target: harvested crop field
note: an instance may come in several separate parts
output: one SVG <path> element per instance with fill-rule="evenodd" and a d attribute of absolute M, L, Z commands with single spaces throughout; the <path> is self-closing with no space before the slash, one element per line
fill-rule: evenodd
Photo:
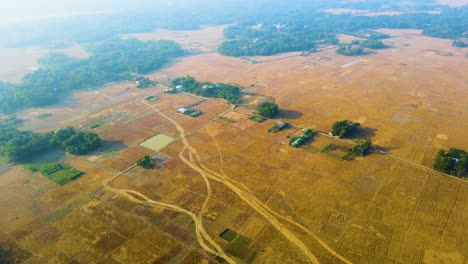
<path fill-rule="evenodd" d="M 417 31 L 380 30 L 393 36 L 383 42 L 393 47 L 362 57 L 362 61 L 346 68 L 340 66 L 355 60 L 335 54 L 334 49 L 324 49 L 307 57 L 294 53 L 254 58 L 260 63 L 248 64 L 242 59 L 210 54 L 188 56 L 160 71 L 147 75 L 153 80 L 164 82 L 170 77 L 192 75 L 202 81 L 238 83 L 250 94 L 242 98 L 245 105 L 235 108 L 220 100 L 202 98 L 185 94 L 165 94 L 163 84 L 146 89 L 136 89 L 134 83 L 122 82 L 71 94 L 61 105 L 25 110 L 17 115 L 25 121 L 21 128 L 43 132 L 69 125 L 84 129 L 99 123 L 93 130 L 103 138 L 103 147 L 83 157 L 65 156 L 63 162 L 82 172 L 82 176 L 61 186 L 43 176 L 13 164 L 0 164 L 0 247 L 9 249 L 15 260 L 27 263 L 169 263 L 201 263 L 216 262 L 215 257 L 199 244 L 199 230 L 205 230 L 208 237 L 227 253 L 248 263 L 294 263 L 309 262 L 308 250 L 321 263 L 438 263 L 464 263 L 468 258 L 468 230 L 466 222 L 467 182 L 437 173 L 428 168 L 439 147 L 455 147 L 467 149 L 466 132 L 468 121 L 466 89 L 466 61 L 463 50 L 451 47 L 450 41 L 424 37 Z M 352 139 L 343 140 L 319 134 L 297 149 L 289 146 L 289 137 L 301 135 L 303 127 L 329 132 L 333 122 L 345 119 L 361 122 L 362 128 Z M 370 137 L 375 145 L 391 154 L 376 153 L 348 160 L 339 160 L 319 151 L 328 145 L 351 147 L 354 139 Z M 293 125 L 276 133 L 268 133 L 275 120 L 265 120 L 259 124 L 248 118 L 257 103 L 274 98 L 281 110 L 279 118 Z M 158 150 L 156 167 L 148 170 L 134 165 L 137 160 Z M 178 108 L 194 106 L 205 114 L 194 118 L 177 113 Z M 340 158 L 345 152 L 338 148 L 330 154 Z M 453 53 L 453 57 L 437 55 L 434 50 Z M 53 114 L 41 121 L 35 117 L 46 113 Z M 159 99 L 151 103 L 144 99 L 154 95 Z M 230 236 L 219 237 L 227 229 Z"/>

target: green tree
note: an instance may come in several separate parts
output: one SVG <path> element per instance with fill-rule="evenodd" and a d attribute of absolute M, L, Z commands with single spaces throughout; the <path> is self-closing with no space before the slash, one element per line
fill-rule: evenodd
<path fill-rule="evenodd" d="M 333 135 L 337 136 L 340 138 L 342 138 L 348 136 L 354 132 L 360 125 L 359 123 L 354 123 L 348 120 L 341 120 L 343 121 L 338 121 L 334 123 L 332 127 L 333 133 Z"/>
<path fill-rule="evenodd" d="M 465 151 L 453 148 L 446 151 L 444 150 L 439 150 L 433 162 L 433 168 L 439 171 L 449 174 L 456 175 L 460 177 L 465 174 L 468 169 L 468 153 Z"/>
<path fill-rule="evenodd" d="M 154 166 L 154 162 L 149 155 L 145 155 L 143 158 L 137 161 L 137 165 L 146 169 L 152 168 Z"/>
<path fill-rule="evenodd" d="M 366 139 L 359 141 L 358 144 L 354 145 L 352 149 L 352 152 L 359 156 L 363 156 L 367 155 L 371 145 L 371 138 L 366 138 Z"/>
<path fill-rule="evenodd" d="M 271 118 L 277 115 L 279 111 L 279 108 L 277 104 L 270 102 L 264 102 L 257 106 L 257 111 L 259 115 L 267 118 Z"/>

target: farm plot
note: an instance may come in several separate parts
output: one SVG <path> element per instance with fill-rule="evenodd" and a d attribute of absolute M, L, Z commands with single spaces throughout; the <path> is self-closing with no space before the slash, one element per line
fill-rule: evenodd
<path fill-rule="evenodd" d="M 156 152 L 158 152 L 162 149 L 164 148 L 175 140 L 174 138 L 167 136 L 163 134 L 158 134 L 139 144 L 142 146 L 150 149 Z"/>

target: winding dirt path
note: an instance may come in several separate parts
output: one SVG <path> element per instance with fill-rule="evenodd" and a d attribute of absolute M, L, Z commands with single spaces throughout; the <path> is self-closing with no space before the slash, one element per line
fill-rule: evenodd
<path fill-rule="evenodd" d="M 263 208 L 266 206 L 258 200 L 255 196 L 241 189 L 232 183 L 223 175 L 215 173 L 202 165 L 200 157 L 197 152 L 189 143 L 185 136 L 185 130 L 174 120 L 149 103 L 143 102 L 150 107 L 173 124 L 180 133 L 184 145 L 189 151 L 190 161 L 186 159 L 183 155 L 179 155 L 183 162 L 203 176 L 217 181 L 224 184 L 267 220 L 284 236 L 294 245 L 301 250 L 311 263 L 320 263 L 316 257 L 303 242 L 269 212 Z"/>
<path fill-rule="evenodd" d="M 264 204 L 264 208 L 269 212 L 277 217 L 282 219 L 297 227 L 315 239 L 317 242 L 334 256 L 339 259 L 344 263 L 351 264 L 351 262 L 342 256 L 330 247 L 322 240 L 304 226 L 290 218 L 282 215 L 276 212 Z M 224 172 L 221 166 L 221 169 L 222 176 L 213 171 L 212 173 L 216 174 L 220 177 L 224 176 L 224 179 L 232 182 L 244 188 L 244 191 L 248 192 L 251 195 L 256 199 L 257 199 L 247 187 L 242 183 L 228 177 Z M 223 165 L 224 163 L 224 159 L 219 144 L 213 135 L 208 132 L 208 133 L 213 140 L 218 151 L 220 158 L 221 165 Z M 210 171 L 212 170 L 206 169 Z"/>
<path fill-rule="evenodd" d="M 104 189 L 112 193 L 116 194 L 125 198 L 131 201 L 140 204 L 149 205 L 154 205 L 168 209 L 174 211 L 185 214 L 192 218 L 195 224 L 196 237 L 199 243 L 203 249 L 212 254 L 220 257 L 226 260 L 228 263 L 235 264 L 236 262 L 224 252 L 220 246 L 214 241 L 213 241 L 204 228 L 200 220 L 194 213 L 183 208 L 179 207 L 175 205 L 155 201 L 140 193 L 133 190 L 125 189 L 119 189 L 111 187 L 105 184 Z M 216 251 L 211 248 L 205 243 L 204 239 L 210 243 L 214 248 L 215 246 Z"/>

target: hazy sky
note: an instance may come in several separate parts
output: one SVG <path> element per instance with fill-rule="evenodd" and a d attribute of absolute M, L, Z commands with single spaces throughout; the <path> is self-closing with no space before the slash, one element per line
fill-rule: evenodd
<path fill-rule="evenodd" d="M 153 5 L 161 4 L 168 5 L 168 0 L 163 1 L 157 0 L 0 0 L 0 22 L 10 21 L 15 22 L 22 20 L 30 20 L 33 18 L 63 15 L 76 14 L 105 11 L 115 11 L 130 8 L 138 9 L 149 4 Z"/>

